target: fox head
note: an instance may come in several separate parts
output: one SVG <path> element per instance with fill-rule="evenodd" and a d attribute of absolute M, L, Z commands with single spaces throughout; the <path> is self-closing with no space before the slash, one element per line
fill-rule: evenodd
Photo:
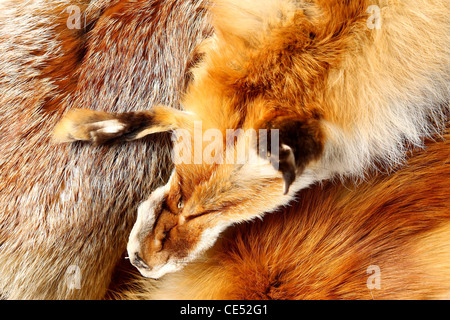
<path fill-rule="evenodd" d="M 167 273 L 177 271 L 213 245 L 222 231 L 232 224 L 256 218 L 289 202 L 293 197 L 295 191 L 308 185 L 314 180 L 308 168 L 308 163 L 313 163 L 322 151 L 321 131 L 313 126 L 281 118 L 265 122 L 267 129 L 227 130 L 215 130 L 201 126 L 201 118 L 189 113 L 160 106 L 148 111 L 117 114 L 86 110 L 73 110 L 55 127 L 54 136 L 58 142 L 89 141 L 99 144 L 137 139 L 157 132 L 172 131 L 174 139 L 174 168 L 170 179 L 167 184 L 155 190 L 146 201 L 139 206 L 137 219 L 130 236 L 127 250 L 131 262 L 145 277 L 158 278 Z M 298 182 L 295 178 L 299 175 L 306 177 Z M 303 143 L 290 144 L 297 139 Z"/>

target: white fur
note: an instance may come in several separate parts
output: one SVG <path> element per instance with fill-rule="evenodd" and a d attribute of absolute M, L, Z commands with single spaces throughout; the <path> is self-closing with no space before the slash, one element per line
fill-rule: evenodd
<path fill-rule="evenodd" d="M 138 209 L 138 216 L 130 235 L 127 247 L 128 254 L 130 258 L 130 261 L 132 261 L 135 254 L 141 252 L 141 244 L 144 239 L 152 230 L 155 221 L 156 213 L 161 207 L 163 200 L 170 188 L 170 183 L 169 183 L 155 190 L 151 195 L 149 199 L 141 204 Z"/>
<path fill-rule="evenodd" d="M 98 132 L 106 134 L 113 134 L 122 131 L 125 127 L 126 126 L 119 121 L 115 119 L 113 120 L 108 120 L 95 123 L 95 126 L 98 127 Z"/>
<path fill-rule="evenodd" d="M 153 279 L 158 279 L 165 275 L 169 273 L 172 273 L 180 270 L 185 264 L 180 264 L 170 260 L 168 262 L 162 265 L 156 266 L 150 270 L 143 269 L 139 268 L 138 269 L 142 276 Z"/>

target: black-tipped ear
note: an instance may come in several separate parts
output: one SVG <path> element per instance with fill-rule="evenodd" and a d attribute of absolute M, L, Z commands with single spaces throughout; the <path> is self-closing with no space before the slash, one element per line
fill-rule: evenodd
<path fill-rule="evenodd" d="M 288 194 L 290 187 L 295 180 L 297 176 L 301 174 L 309 162 L 317 159 L 323 153 L 323 140 L 322 133 L 317 120 L 301 121 L 286 119 L 277 119 L 266 124 L 270 130 L 278 129 L 278 134 L 277 145 L 273 145 L 274 141 L 271 139 L 270 147 L 271 153 L 270 159 L 274 167 L 283 174 L 284 188 L 283 193 Z"/>
<path fill-rule="evenodd" d="M 69 112 L 56 126 L 53 132 L 53 140 L 58 143 L 78 141 L 88 141 L 97 144 L 102 144 L 114 141 L 129 141 L 142 138 L 148 135 L 160 132 L 164 132 L 172 130 L 176 128 L 186 120 L 187 114 L 178 110 L 162 107 L 155 107 L 154 109 L 147 111 L 120 113 L 111 113 L 82 109 L 77 109 Z"/>

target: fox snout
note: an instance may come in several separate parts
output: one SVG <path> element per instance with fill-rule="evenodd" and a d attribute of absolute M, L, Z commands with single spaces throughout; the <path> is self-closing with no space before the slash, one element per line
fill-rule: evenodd
<path fill-rule="evenodd" d="M 180 270 L 187 262 L 186 257 L 189 251 L 189 247 L 186 240 L 185 233 L 181 236 L 174 232 L 178 225 L 179 220 L 178 216 L 168 211 L 165 204 L 170 187 L 170 182 L 168 184 L 155 190 L 148 199 L 139 206 L 137 219 L 130 235 L 127 247 L 128 254 L 131 264 L 135 266 L 140 272 L 145 277 L 157 279 L 168 273 L 170 273 Z"/>
<path fill-rule="evenodd" d="M 128 254 L 130 261 L 144 276 L 148 276 L 154 265 L 148 261 L 144 250 L 153 232 L 154 225 L 156 221 L 156 215 L 161 211 L 165 193 L 164 187 L 160 187 L 154 191 L 149 199 L 141 204 L 138 209 L 138 217 L 129 237 L 127 248 Z"/>

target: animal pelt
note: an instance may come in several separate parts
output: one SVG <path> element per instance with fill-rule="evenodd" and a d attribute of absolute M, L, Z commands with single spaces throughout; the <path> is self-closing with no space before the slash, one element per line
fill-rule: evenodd
<path fill-rule="evenodd" d="M 429 141 L 427 150 L 417 150 L 405 167 L 391 175 L 377 174 L 361 184 L 328 182 L 297 193 L 296 202 L 287 208 L 265 216 L 264 221 L 256 221 L 236 226 L 224 234 L 215 246 L 196 262 L 177 273 L 168 275 L 158 281 L 147 279 L 136 280 L 128 289 L 118 294 L 121 299 L 393 299 L 450 299 L 450 133 L 446 133 L 445 140 Z M 379 272 L 378 287 L 374 286 L 373 278 L 375 270 Z"/>
<path fill-rule="evenodd" d="M 157 278 L 180 269 L 213 245 L 220 233 L 233 224 L 257 218 L 274 211 L 292 201 L 296 192 L 317 182 L 335 178 L 362 179 L 377 168 L 387 172 L 397 169 L 405 160 L 411 148 L 422 145 L 424 139 L 444 130 L 449 104 L 450 61 L 448 3 L 444 0 L 399 0 L 395 1 L 379 0 L 260 0 L 215 0 L 210 9 L 215 34 L 201 45 L 202 60 L 192 70 L 193 78 L 182 100 L 185 113 L 163 105 L 146 111 L 122 114 L 79 110 L 69 113 L 55 129 L 55 140 L 62 142 L 89 141 L 97 143 L 129 141 L 162 131 L 186 130 L 191 138 L 200 135 L 200 143 L 208 130 L 219 132 L 212 144 L 218 161 L 209 162 L 201 157 L 204 153 L 211 155 L 211 148 L 205 144 L 194 150 L 194 161 L 177 163 L 168 183 L 154 192 L 139 208 L 137 221 L 131 233 L 128 249 L 130 260 L 145 276 Z M 279 131 L 278 156 L 264 157 L 248 144 L 244 134 L 229 140 L 229 130 Z M 242 147 L 254 152 L 253 160 L 237 164 L 228 162 L 227 156 Z M 183 139 L 183 144 L 192 144 L 190 138 Z M 195 123 L 201 123 L 202 127 L 196 131 Z"/>
<path fill-rule="evenodd" d="M 23 1 L 8 0 L 0 2 L 0 294 L 2 299 L 99 299 L 105 296 L 113 271 L 125 251 L 128 235 L 135 220 L 137 205 L 168 178 L 171 166 L 170 156 L 171 138 L 163 134 L 133 144 L 93 148 L 82 145 L 54 145 L 50 140 L 51 131 L 59 118 L 70 109 L 78 107 L 107 111 L 130 111 L 149 108 L 158 103 L 170 104 L 177 109 L 187 80 L 185 74 L 191 63 L 193 49 L 210 30 L 204 20 L 203 2 L 162 0 L 149 1 L 103 0 L 92 1 L 44 0 Z M 76 5 L 79 15 L 79 28 L 69 28 L 76 18 L 77 11 L 67 9 Z"/>

